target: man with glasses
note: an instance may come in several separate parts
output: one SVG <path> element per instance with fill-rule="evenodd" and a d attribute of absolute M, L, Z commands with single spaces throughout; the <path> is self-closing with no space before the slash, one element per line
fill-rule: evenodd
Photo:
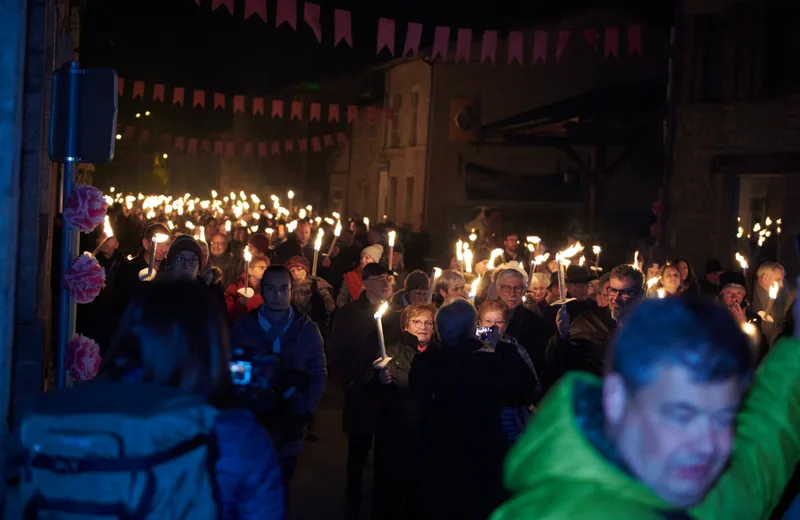
<path fill-rule="evenodd" d="M 234 258 L 231 254 L 227 252 L 228 242 L 226 235 L 221 233 L 211 234 L 209 263 L 214 267 L 218 267 L 223 272 L 223 285 L 227 286 L 231 284 L 235 284 L 238 280 L 239 274 L 239 260 Z"/>
<path fill-rule="evenodd" d="M 642 272 L 629 265 L 619 265 L 611 271 L 607 290 L 608 307 L 599 307 L 583 313 L 574 320 L 566 331 L 561 330 L 557 341 L 551 342 L 547 349 L 547 363 L 553 382 L 569 371 L 585 371 L 598 376 L 602 376 L 607 346 L 617 328 L 627 315 L 644 297 L 644 278 Z"/>
<path fill-rule="evenodd" d="M 200 260 L 202 257 L 202 251 L 198 243 L 190 235 L 180 235 L 171 244 L 165 260 L 165 268 L 159 271 L 160 276 L 167 277 L 174 280 L 188 280 L 193 281 L 197 280 L 200 264 Z"/>

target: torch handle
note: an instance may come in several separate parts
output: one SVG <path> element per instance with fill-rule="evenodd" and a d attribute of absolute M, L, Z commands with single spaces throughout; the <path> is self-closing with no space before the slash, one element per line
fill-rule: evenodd
<path fill-rule="evenodd" d="M 385 359 L 388 357 L 386 350 L 384 334 L 382 324 L 382 319 L 377 317 L 376 322 L 378 333 L 379 344 L 381 359 Z"/>
<path fill-rule="evenodd" d="M 97 254 L 105 243 L 109 240 L 110 237 L 107 237 L 101 242 L 91 254 L 92 257 L 96 257 Z"/>
<path fill-rule="evenodd" d="M 151 244 L 148 266 L 148 277 L 151 276 L 154 269 L 155 257 L 155 251 L 157 247 L 157 244 L 154 240 Z"/>
<path fill-rule="evenodd" d="M 388 268 L 391 272 L 393 265 L 393 259 L 394 247 L 390 245 L 388 255 Z"/>
<path fill-rule="evenodd" d="M 312 272 L 312 276 L 316 276 L 317 272 L 318 258 L 318 254 L 319 252 L 315 247 L 314 252 L 313 261 Z"/>
<path fill-rule="evenodd" d="M 337 242 L 337 238 L 338 237 L 334 236 L 330 246 L 327 254 L 328 254 L 329 258 Z"/>

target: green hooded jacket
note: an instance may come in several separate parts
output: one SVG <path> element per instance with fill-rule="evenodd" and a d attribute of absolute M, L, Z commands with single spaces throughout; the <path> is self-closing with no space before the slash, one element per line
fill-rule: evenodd
<path fill-rule="evenodd" d="M 701 520 L 755 520 L 768 518 L 778 503 L 800 457 L 800 340 L 784 339 L 775 346 L 758 370 L 752 386 L 737 417 L 736 435 L 729 465 L 702 503 L 685 512 L 676 511 L 643 484 L 611 462 L 591 445 L 577 423 L 573 397 L 577 387 L 589 385 L 599 389 L 602 381 L 585 373 L 568 373 L 546 398 L 534 419 L 508 456 L 505 469 L 505 486 L 515 495 L 492 515 L 491 520 L 624 519 L 650 520 L 679 517 Z"/>

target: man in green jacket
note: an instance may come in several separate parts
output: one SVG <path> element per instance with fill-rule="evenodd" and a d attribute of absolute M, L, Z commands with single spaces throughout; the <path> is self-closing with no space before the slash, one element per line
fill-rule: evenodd
<path fill-rule="evenodd" d="M 753 378 L 754 349 L 726 310 L 710 302 L 674 298 L 648 301 L 638 306 L 613 341 L 603 380 L 581 373 L 570 373 L 548 394 L 531 425 L 509 454 L 504 483 L 515 496 L 496 511 L 491 520 L 614 519 L 652 519 L 679 518 L 742 520 L 768 518 L 800 458 L 800 439 L 796 427 L 800 419 L 800 341 L 789 339 L 777 344 Z"/>

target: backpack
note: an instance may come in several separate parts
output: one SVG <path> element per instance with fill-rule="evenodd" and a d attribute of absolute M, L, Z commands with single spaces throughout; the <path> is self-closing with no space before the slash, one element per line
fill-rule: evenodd
<path fill-rule="evenodd" d="M 200 396 L 190 395 L 178 390 L 145 383 L 93 381 L 41 396 L 21 423 L 19 438 L 26 452 L 20 488 L 25 519 L 82 520 L 110 519 L 185 520 L 214 520 L 221 517 L 213 474 L 213 457 L 216 453 L 215 429 L 218 412 Z"/>

